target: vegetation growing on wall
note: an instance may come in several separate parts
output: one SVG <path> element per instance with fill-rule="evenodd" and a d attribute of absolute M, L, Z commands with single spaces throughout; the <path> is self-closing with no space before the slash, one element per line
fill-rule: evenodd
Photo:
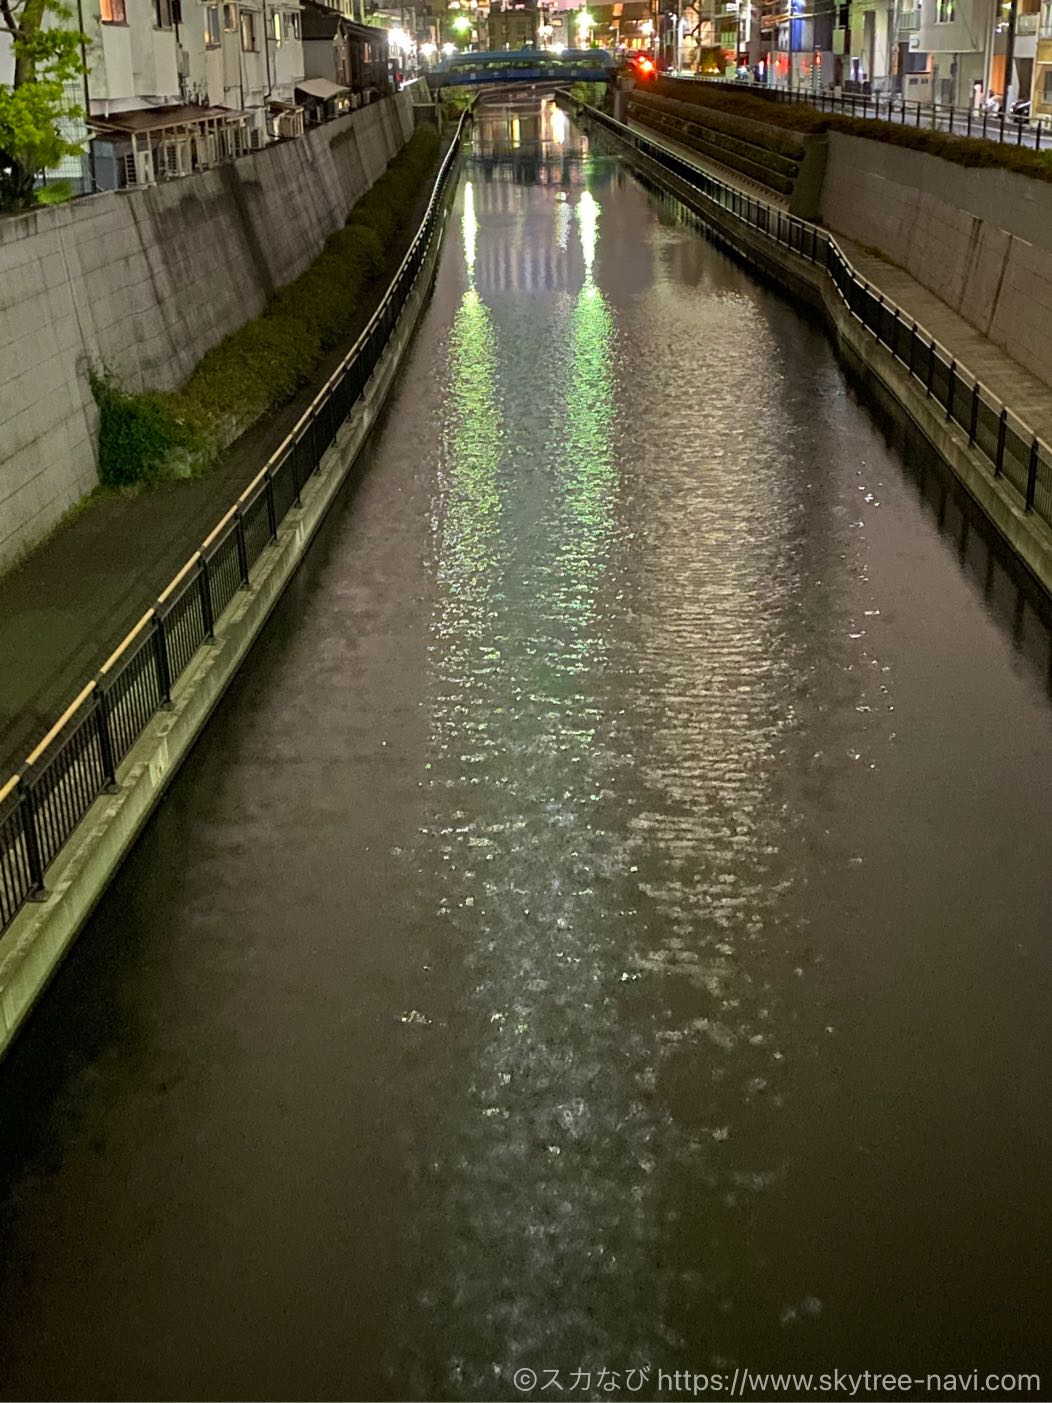
<path fill-rule="evenodd" d="M 274 297 L 263 314 L 231 334 L 205 355 L 180 390 L 128 394 L 105 372 L 92 377 L 92 389 L 99 407 L 99 475 L 104 485 L 121 486 L 188 474 L 209 465 L 226 445 L 266 413 L 292 397 L 312 377 L 324 354 L 345 339 L 397 235 L 412 218 L 419 195 L 432 173 L 438 157 L 438 137 L 433 128 L 421 127 L 385 173 L 351 211 L 346 227 L 331 236 L 318 260 Z"/>
<path fill-rule="evenodd" d="M 825 113 L 804 103 L 790 103 L 756 92 L 734 92 L 716 87 L 672 79 L 661 79 L 655 85 L 655 91 L 667 97 L 722 111 L 784 129 L 810 134 L 834 131 L 913 149 L 966 166 L 1001 168 L 1042 180 L 1052 181 L 1052 152 L 1037 152 L 1031 149 L 974 138 L 961 137 L 895 122 Z"/>

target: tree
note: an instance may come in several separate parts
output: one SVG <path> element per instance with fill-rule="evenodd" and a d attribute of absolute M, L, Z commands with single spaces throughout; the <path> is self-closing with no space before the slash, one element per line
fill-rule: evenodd
<path fill-rule="evenodd" d="M 12 83 L 0 83 L 0 209 L 23 209 L 35 203 L 37 176 L 54 167 L 66 156 L 80 154 L 84 146 L 63 131 L 63 123 L 86 115 L 82 106 L 70 96 L 70 88 L 85 72 L 83 55 L 87 37 L 68 25 L 73 14 L 61 0 L 0 0 L 0 40 L 6 37 L 14 63 Z"/>

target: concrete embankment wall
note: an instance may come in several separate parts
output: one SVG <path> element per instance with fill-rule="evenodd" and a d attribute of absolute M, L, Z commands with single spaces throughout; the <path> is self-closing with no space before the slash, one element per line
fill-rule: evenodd
<path fill-rule="evenodd" d="M 1052 184 L 994 168 L 970 168 L 915 151 L 832 131 L 820 208 L 821 220 L 830 229 L 877 250 L 904 269 L 1044 382 L 1052 386 Z"/>
<path fill-rule="evenodd" d="M 966 433 L 955 423 L 947 422 L 944 410 L 925 393 L 924 387 L 849 311 L 825 270 L 789 251 L 730 212 L 719 207 L 646 156 L 625 147 L 626 158 L 697 211 L 729 250 L 824 316 L 841 355 L 883 403 L 898 406 L 918 428 L 1015 553 L 1047 591 L 1052 595 L 1052 531 L 1032 513 L 1025 512 L 1021 498 L 1001 479 L 994 477 L 991 465 L 976 448 L 969 445 Z"/>
<path fill-rule="evenodd" d="M 302 492 L 302 507 L 290 509 L 278 529 L 277 536 L 251 566 L 251 587 L 241 590 L 215 625 L 215 643 L 200 647 L 172 690 L 172 709 L 156 713 L 117 770 L 118 792 L 99 797 L 47 871 L 47 900 L 26 902 L 0 940 L 0 1053 L 1 1057 L 141 831 L 262 629 L 346 479 L 369 432 L 383 407 L 429 294 L 442 243 L 441 226 L 380 361 L 362 395 Z M 456 189 L 455 177 L 447 191 Z"/>
<path fill-rule="evenodd" d="M 87 371 L 105 365 L 127 389 L 171 388 L 181 383 L 208 349 L 263 309 L 273 292 L 303 271 L 408 139 L 414 125 L 410 96 L 404 92 L 281 144 L 197 175 L 139 191 L 113 192 L 0 220 L 0 571 L 45 536 L 63 514 L 97 484 L 95 441 L 97 417 Z"/>

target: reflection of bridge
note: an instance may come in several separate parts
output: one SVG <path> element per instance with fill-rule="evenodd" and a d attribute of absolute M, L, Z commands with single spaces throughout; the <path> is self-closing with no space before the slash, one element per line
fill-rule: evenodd
<path fill-rule="evenodd" d="M 428 84 L 433 91 L 446 86 L 515 85 L 549 84 L 557 86 L 575 82 L 604 82 L 611 75 L 616 65 L 609 52 L 601 49 L 564 50 L 559 54 L 534 48 L 515 51 L 494 51 L 456 54 L 445 60 L 426 76 Z"/>

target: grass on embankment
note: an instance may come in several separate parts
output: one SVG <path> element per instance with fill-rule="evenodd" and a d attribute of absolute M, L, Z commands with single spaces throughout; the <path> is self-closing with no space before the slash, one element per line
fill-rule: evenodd
<path fill-rule="evenodd" d="M 439 138 L 431 127 L 419 128 L 385 173 L 351 211 L 345 227 L 328 238 L 323 252 L 306 271 L 276 294 L 263 313 L 228 336 L 203 357 L 185 383 L 176 391 L 127 394 L 109 374 L 92 375 L 92 388 L 99 407 L 99 476 L 105 486 L 122 487 L 193 473 L 209 466 L 226 446 L 269 411 L 289 400 L 314 374 L 326 353 L 344 341 L 385 262 L 391 243 L 413 215 L 422 186 L 432 175 L 438 158 Z"/>
<path fill-rule="evenodd" d="M 810 134 L 834 131 L 915 150 L 969 167 L 999 168 L 1040 180 L 1052 181 L 1052 151 L 1044 152 L 978 138 L 969 138 L 895 122 L 825 113 L 804 103 L 789 103 L 753 92 L 731 92 L 695 82 L 659 78 L 651 89 L 661 95 L 787 130 Z"/>

